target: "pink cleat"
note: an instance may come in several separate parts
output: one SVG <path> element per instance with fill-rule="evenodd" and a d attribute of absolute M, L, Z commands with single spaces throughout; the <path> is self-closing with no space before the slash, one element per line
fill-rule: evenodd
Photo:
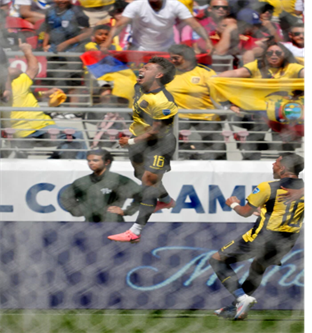
<path fill-rule="evenodd" d="M 160 210 L 165 209 L 169 209 L 175 207 L 176 203 L 174 199 L 171 199 L 169 203 L 165 203 L 160 201 L 157 201 L 157 204 L 154 210 L 154 213 Z"/>
<path fill-rule="evenodd" d="M 108 236 L 108 239 L 119 242 L 125 242 L 138 243 L 140 240 L 140 234 L 139 236 L 135 235 L 132 231 L 128 230 L 126 232 L 114 235 Z"/>

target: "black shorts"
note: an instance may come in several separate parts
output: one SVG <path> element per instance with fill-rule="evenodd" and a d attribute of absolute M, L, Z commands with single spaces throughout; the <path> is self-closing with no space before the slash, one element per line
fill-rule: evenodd
<path fill-rule="evenodd" d="M 169 133 L 164 138 L 158 139 L 142 142 L 128 147 L 129 151 L 129 157 L 132 163 L 139 164 L 143 165 L 144 170 L 149 171 L 153 173 L 162 174 L 171 170 L 170 163 L 176 148 L 176 139 L 173 134 Z"/>
<path fill-rule="evenodd" d="M 218 251 L 221 257 L 226 258 L 227 263 L 233 263 L 243 261 L 254 258 L 261 264 L 265 266 L 274 265 L 280 265 L 281 260 L 293 247 L 300 233 L 289 233 L 275 232 L 267 230 L 263 230 L 252 242 L 246 242 L 241 236 L 233 240 L 224 246 Z"/>

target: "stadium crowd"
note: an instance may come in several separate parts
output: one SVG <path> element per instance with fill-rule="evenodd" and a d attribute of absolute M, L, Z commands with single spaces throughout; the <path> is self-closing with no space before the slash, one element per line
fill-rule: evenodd
<path fill-rule="evenodd" d="M 65 95 L 71 106 L 79 106 L 81 98 L 74 94 L 89 70 L 82 63 L 73 61 L 63 53 L 98 51 L 104 54 L 112 54 L 129 51 L 164 52 L 176 67 L 176 77 L 166 88 L 174 97 L 179 109 L 217 109 L 210 95 L 209 81 L 216 76 L 227 78 L 289 79 L 304 78 L 304 0 L 196 0 L 40 0 L 2 0 L 0 8 L 0 46 L 6 51 L 25 50 L 25 44 L 30 44 L 34 52 L 43 51 L 49 54 L 46 71 L 48 85 L 52 87 L 62 87 L 57 93 Z M 212 113 L 180 114 L 180 149 L 202 150 L 203 154 L 185 154 L 184 158 L 199 159 L 226 159 L 225 144 L 226 135 L 222 133 L 222 121 L 227 118 Z M 135 75 L 137 67 L 125 79 L 116 71 L 94 79 L 92 98 L 94 106 L 96 98 L 105 106 L 131 106 L 134 93 Z M 234 103 L 226 106 L 231 109 L 243 128 L 253 132 L 273 130 L 275 140 L 284 142 L 275 149 L 282 150 L 293 150 L 300 144 L 303 133 L 294 126 L 288 126 L 283 134 L 283 126 L 273 126 L 271 121 L 263 122 L 261 116 L 253 114 L 246 116 L 239 114 L 244 110 Z M 54 123 L 49 115 L 42 116 L 42 112 L 32 112 L 31 117 L 38 117 L 37 122 L 26 122 L 27 112 L 6 112 L 1 115 L 8 122 L 2 121 L 1 125 L 2 137 L 36 137 L 35 133 Z M 262 154 L 253 151 L 269 149 L 264 142 L 265 134 L 254 133 L 241 140 L 238 134 L 235 138 L 239 141 L 239 148 L 245 151 L 242 159 L 259 159 Z M 120 122 L 124 119 L 105 114 L 99 121 L 97 138 L 90 147 L 101 145 L 100 138 L 105 132 L 101 126 L 107 129 L 120 128 Z M 26 97 L 18 106 L 38 106 L 38 101 L 47 90 L 35 88 L 33 97 L 37 100 L 28 105 Z M 222 71 L 222 56 L 231 56 L 230 71 Z M 59 127 L 58 137 L 75 139 L 75 130 L 64 135 L 63 129 Z M 194 128 L 200 137 L 192 142 L 188 137 L 190 128 Z M 29 92 L 37 77 L 34 73 L 25 89 Z M 2 98 L 2 105 L 11 105 L 9 99 Z M 54 158 L 66 158 L 66 154 L 54 154 Z M 299 100 L 304 94 L 296 92 L 294 99 Z M 200 55 L 206 55 L 207 62 L 201 63 Z M 27 135 L 21 135 L 21 129 L 27 129 Z M 81 133 L 76 130 L 76 136 L 81 139 Z M 2 61 L 3 72 L 7 65 Z M 287 140 L 298 142 L 291 145 Z M 218 60 L 221 66 L 216 68 Z"/>

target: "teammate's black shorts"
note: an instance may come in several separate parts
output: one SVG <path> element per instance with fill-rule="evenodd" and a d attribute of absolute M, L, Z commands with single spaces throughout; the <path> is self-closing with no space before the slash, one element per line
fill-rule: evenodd
<path fill-rule="evenodd" d="M 176 137 L 170 133 L 162 138 L 138 143 L 134 145 L 131 145 L 128 147 L 129 151 L 129 157 L 132 162 L 136 164 L 144 164 L 144 169 L 153 173 L 162 174 L 171 170 L 170 163 L 176 148 Z"/>
<path fill-rule="evenodd" d="M 241 236 L 233 240 L 224 246 L 218 251 L 221 257 L 225 257 L 228 263 L 234 263 L 254 258 L 261 264 L 265 266 L 274 265 L 280 265 L 281 260 L 293 247 L 300 233 L 288 233 L 276 232 L 268 230 L 262 230 L 260 234 L 251 242 L 246 242 Z"/>

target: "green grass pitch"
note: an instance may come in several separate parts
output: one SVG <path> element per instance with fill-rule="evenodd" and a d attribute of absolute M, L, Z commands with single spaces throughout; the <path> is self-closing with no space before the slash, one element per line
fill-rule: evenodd
<path fill-rule="evenodd" d="M 195 311 L 179 310 L 157 310 L 153 311 L 131 310 L 0 310 L 0 333 L 206 333 L 277 333 L 304 333 L 304 311 L 275 310 L 267 311 L 261 311 L 251 310 L 247 319 L 243 321 L 231 321 L 219 318 L 214 315 L 213 311 L 193 310 Z"/>

